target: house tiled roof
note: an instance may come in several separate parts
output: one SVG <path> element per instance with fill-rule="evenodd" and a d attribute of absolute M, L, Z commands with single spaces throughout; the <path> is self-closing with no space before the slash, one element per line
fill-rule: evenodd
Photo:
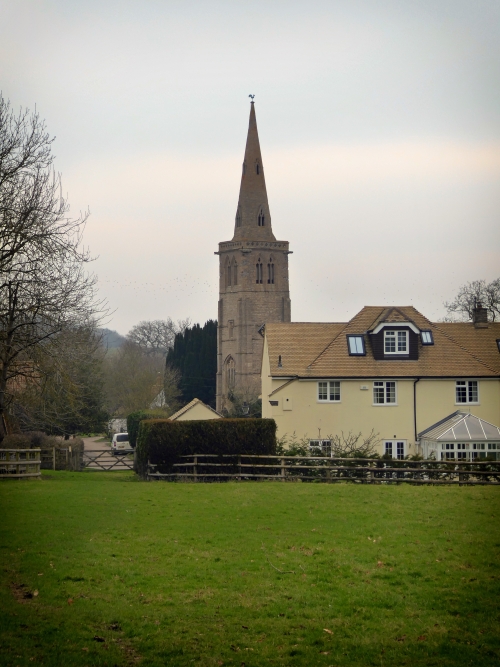
<path fill-rule="evenodd" d="M 222 416 L 208 405 L 203 403 L 200 399 L 195 398 L 178 411 L 169 417 L 170 420 L 173 421 L 177 419 L 181 416 L 187 412 L 193 407 L 198 404 L 202 405 L 220 417 Z"/>
<path fill-rule="evenodd" d="M 490 323 L 487 328 L 477 328 L 471 323 L 432 323 L 412 306 L 396 307 L 366 306 L 347 323 L 316 323 L 266 324 L 266 332 L 269 348 L 272 377 L 279 377 L 438 377 L 500 377 L 500 355 L 496 342 L 500 335 L 500 323 Z M 433 331 L 434 345 L 422 346 L 419 342 L 419 360 L 375 360 L 367 334 L 384 321 L 390 324 L 410 322 L 420 329 Z M 349 356 L 346 334 L 364 334 L 367 356 Z M 280 354 L 282 359 L 282 368 L 277 367 Z"/>

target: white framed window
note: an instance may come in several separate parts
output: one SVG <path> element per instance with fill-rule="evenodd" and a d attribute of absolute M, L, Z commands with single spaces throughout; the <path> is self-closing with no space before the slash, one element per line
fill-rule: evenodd
<path fill-rule="evenodd" d="M 319 439 L 315 440 L 309 440 L 309 449 L 312 453 L 316 453 L 323 456 L 331 456 L 331 440 L 324 440 Z"/>
<path fill-rule="evenodd" d="M 347 339 L 349 355 L 352 356 L 366 356 L 366 351 L 364 337 L 363 335 L 358 335 L 348 334 Z"/>
<path fill-rule="evenodd" d="M 459 381 L 456 381 L 456 404 L 469 404 L 478 403 L 478 381 L 474 380 L 463 380 Z"/>
<path fill-rule="evenodd" d="M 395 405 L 397 397 L 396 392 L 396 381 L 374 381 L 373 386 L 373 403 L 376 405 Z"/>
<path fill-rule="evenodd" d="M 393 330 L 389 329 L 384 331 L 384 354 L 404 355 L 409 353 L 408 338 L 408 330 Z"/>
<path fill-rule="evenodd" d="M 385 440 L 384 443 L 384 450 L 385 454 L 393 458 L 398 459 L 404 459 L 406 455 L 406 440 Z"/>
<path fill-rule="evenodd" d="M 428 330 L 423 330 L 420 332 L 422 345 L 426 346 L 427 345 L 434 345 L 433 335 L 432 331 Z"/>
<path fill-rule="evenodd" d="M 340 381 L 322 381 L 318 383 L 318 402 L 340 402 L 341 398 L 340 387 Z"/>

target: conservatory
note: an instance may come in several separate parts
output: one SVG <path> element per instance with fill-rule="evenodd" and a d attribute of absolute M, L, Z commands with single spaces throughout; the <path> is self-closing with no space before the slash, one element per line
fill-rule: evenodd
<path fill-rule="evenodd" d="M 418 434 L 420 452 L 424 459 L 434 458 L 438 460 L 473 460 L 487 457 L 500 460 L 500 428 L 474 415 L 461 411 L 457 411 Z"/>

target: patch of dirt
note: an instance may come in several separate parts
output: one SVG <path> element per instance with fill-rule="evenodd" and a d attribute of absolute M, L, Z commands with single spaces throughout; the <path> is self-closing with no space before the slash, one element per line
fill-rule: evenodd
<path fill-rule="evenodd" d="M 11 592 L 16 601 L 21 604 L 25 604 L 35 597 L 34 592 L 30 590 L 25 584 L 18 584 L 13 581 L 10 585 Z M 37 590 L 35 594 L 38 594 Z"/>

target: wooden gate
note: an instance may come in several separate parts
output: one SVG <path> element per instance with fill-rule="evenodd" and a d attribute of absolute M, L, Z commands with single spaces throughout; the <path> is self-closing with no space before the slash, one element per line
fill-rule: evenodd
<path fill-rule="evenodd" d="M 133 458 L 129 458 L 128 454 L 116 455 L 112 453 L 111 449 L 107 448 L 108 449 L 96 450 L 87 450 L 83 452 L 83 468 L 92 470 L 117 471 L 133 470 L 134 464 Z"/>

